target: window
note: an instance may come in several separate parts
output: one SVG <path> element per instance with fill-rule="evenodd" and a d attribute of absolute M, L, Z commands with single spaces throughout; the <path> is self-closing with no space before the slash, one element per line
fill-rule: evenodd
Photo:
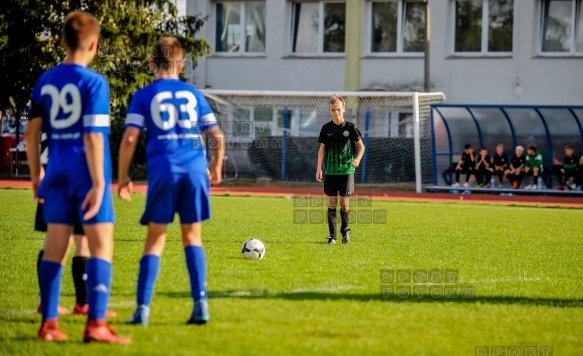
<path fill-rule="evenodd" d="M 323 2 L 315 3 L 292 3 L 292 52 L 297 53 L 343 53 L 345 44 L 345 3 Z"/>
<path fill-rule="evenodd" d="M 513 0 L 456 0 L 454 8 L 455 14 L 455 39 L 454 52 L 460 52 L 497 53 L 512 52 L 513 14 Z"/>
<path fill-rule="evenodd" d="M 425 40 L 425 9 L 426 3 L 418 1 L 409 1 L 399 0 L 397 1 L 378 1 L 372 2 L 370 7 L 371 29 L 372 30 L 370 51 L 374 53 L 381 53 L 424 52 Z"/>
<path fill-rule="evenodd" d="M 265 52 L 265 40 L 266 36 L 265 25 L 265 2 L 224 2 L 216 4 L 216 52 L 242 53 L 247 52 Z"/>
<path fill-rule="evenodd" d="M 564 53 L 583 52 L 583 0 L 547 0 L 542 2 L 542 52 L 560 52 Z"/>

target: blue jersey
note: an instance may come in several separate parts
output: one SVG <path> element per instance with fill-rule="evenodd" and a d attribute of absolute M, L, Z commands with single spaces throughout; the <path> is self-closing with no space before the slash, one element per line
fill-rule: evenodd
<path fill-rule="evenodd" d="M 192 86 L 177 79 L 157 79 L 155 82 L 137 91 L 132 99 L 125 123 L 126 127 L 134 127 L 146 130 L 146 149 L 148 172 L 149 176 L 169 173 L 207 172 L 207 166 L 205 149 L 201 135 L 203 131 L 217 125 L 216 119 L 207 100 L 201 92 Z"/>
<path fill-rule="evenodd" d="M 43 120 L 42 131 L 47 134 L 49 164 L 39 187 L 38 196 L 44 199 L 43 220 L 49 224 L 60 224 L 75 225 L 79 220 L 83 224 L 113 223 L 115 219 L 112 196 L 110 192 L 111 174 L 111 161 L 108 138 L 110 130 L 109 103 L 109 87 L 105 77 L 83 66 L 72 64 L 61 64 L 44 73 L 38 80 L 32 94 L 32 116 L 41 116 Z M 106 184 L 102 203 L 96 215 L 88 220 L 81 219 L 87 209 L 82 209 L 82 201 L 92 186 L 92 182 L 87 163 L 83 135 L 87 133 L 98 133 L 103 135 L 104 145 L 103 160 L 104 177 Z"/>
<path fill-rule="evenodd" d="M 47 134 L 49 143 L 48 152 L 48 165 L 46 175 L 42 182 L 63 179 L 62 184 L 67 186 L 69 194 L 83 197 L 91 186 L 91 180 L 87 164 L 83 137 L 84 133 L 102 133 L 104 138 L 104 166 L 105 180 L 108 184 L 111 180 L 111 161 L 108 138 L 110 130 L 109 101 L 109 88 L 108 83 L 104 76 L 90 69 L 80 65 L 63 63 L 45 72 L 38 80 L 32 94 L 31 99 L 34 105 L 41 109 L 43 121 L 43 131 Z"/>

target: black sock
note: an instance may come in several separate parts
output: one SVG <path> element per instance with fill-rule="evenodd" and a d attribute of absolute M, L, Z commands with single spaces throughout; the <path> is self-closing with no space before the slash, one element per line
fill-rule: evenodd
<path fill-rule="evenodd" d="M 88 257 L 76 256 L 72 260 L 72 274 L 75 288 L 76 298 L 76 304 L 83 306 L 87 303 L 87 298 L 86 283 L 84 278 L 85 274 L 85 270 Z"/>
<path fill-rule="evenodd" d="M 350 211 L 345 211 L 341 210 L 341 233 L 342 233 L 346 232 L 348 228 Z"/>
<path fill-rule="evenodd" d="M 37 260 L 36 269 L 37 267 L 37 276 L 38 276 L 40 269 L 40 263 L 44 254 L 44 250 L 41 249 L 39 252 Z"/>
<path fill-rule="evenodd" d="M 537 185 L 537 176 L 534 176 L 533 174 L 533 185 Z"/>
<path fill-rule="evenodd" d="M 336 217 L 337 213 L 335 207 L 334 209 L 328 208 L 328 223 L 330 235 L 330 237 L 336 238 Z"/>

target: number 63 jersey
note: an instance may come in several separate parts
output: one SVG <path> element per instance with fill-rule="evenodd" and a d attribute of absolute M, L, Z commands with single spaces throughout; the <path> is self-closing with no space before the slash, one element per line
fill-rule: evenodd
<path fill-rule="evenodd" d="M 48 135 L 48 158 L 49 164 L 39 192 L 56 189 L 64 191 L 70 196 L 83 197 L 91 187 L 91 180 L 87 163 L 83 135 L 87 133 L 102 133 L 104 142 L 104 169 L 105 181 L 108 185 L 111 181 L 111 160 L 108 136 L 110 132 L 109 89 L 108 83 L 104 76 L 86 67 L 79 65 L 62 63 L 44 73 L 38 80 L 33 91 L 31 98 L 32 103 L 30 117 L 43 117 L 43 130 Z"/>
<path fill-rule="evenodd" d="M 207 172 L 207 165 L 205 149 L 201 134 L 212 127 L 217 126 L 217 122 L 208 102 L 202 93 L 191 85 L 183 82 L 179 79 L 161 78 L 134 93 L 125 122 L 126 127 L 134 127 L 146 130 L 146 150 L 148 174 L 153 175 L 172 173 Z"/>

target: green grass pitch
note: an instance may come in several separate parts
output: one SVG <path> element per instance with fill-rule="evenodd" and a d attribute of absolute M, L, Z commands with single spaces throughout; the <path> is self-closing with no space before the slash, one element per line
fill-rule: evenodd
<path fill-rule="evenodd" d="M 184 325 L 191 311 L 188 279 L 177 224 L 171 226 L 152 305 L 150 326 L 144 328 L 123 324 L 133 311 L 135 287 L 145 231 L 138 223 L 145 201 L 144 195 L 135 195 L 131 203 L 115 200 L 117 215 L 113 282 L 109 308 L 118 312 L 118 317 L 111 320 L 121 334 L 133 338 L 133 345 L 84 345 L 80 339 L 86 318 L 72 315 L 61 316 L 61 325 L 72 341 L 62 344 L 46 344 L 36 340 L 40 317 L 36 312 L 39 296 L 34 264 L 44 236 L 32 230 L 35 206 L 30 190 L 0 190 L 0 354 L 154 354 L 314 354 L 475 355 L 477 346 L 552 346 L 555 355 L 583 355 L 583 211 L 579 209 L 546 208 L 445 203 L 372 202 L 372 208 L 388 212 L 386 224 L 353 223 L 352 244 L 326 245 L 327 225 L 294 223 L 294 200 L 281 197 L 250 197 L 216 196 L 212 198 L 213 219 L 203 225 L 203 238 L 207 255 L 211 322 L 205 326 Z M 383 297 L 382 288 L 397 285 L 381 278 L 381 271 L 389 269 L 452 269 L 457 271 L 459 284 L 475 287 L 473 298 Z M 242 243 L 252 237 L 262 240 L 266 246 L 266 257 L 259 261 L 243 261 L 240 250 Z M 64 271 L 61 305 L 72 309 L 74 294 L 69 261 Z"/>

